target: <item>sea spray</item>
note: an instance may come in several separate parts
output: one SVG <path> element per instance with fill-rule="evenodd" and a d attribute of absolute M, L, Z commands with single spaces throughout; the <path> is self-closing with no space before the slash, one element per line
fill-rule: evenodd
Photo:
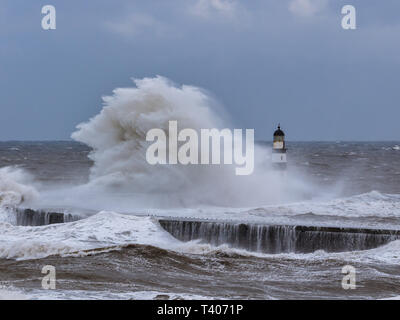
<path fill-rule="evenodd" d="M 32 186 L 33 180 L 32 176 L 24 170 L 20 168 L 12 167 L 4 167 L 0 169 L 0 207 L 11 206 L 19 205 L 24 202 L 28 202 L 38 197 L 38 191 Z"/>
<path fill-rule="evenodd" d="M 190 128 L 198 131 L 209 128 L 231 128 L 231 124 L 224 120 L 214 107 L 217 103 L 202 89 L 185 85 L 178 88 L 165 78 L 159 76 L 154 78 L 134 79 L 135 87 L 114 89 L 112 96 L 103 97 L 104 105 L 100 113 L 87 122 L 78 125 L 78 130 L 72 134 L 72 138 L 88 145 L 93 149 L 89 156 L 94 162 L 90 175 L 90 181 L 86 188 L 92 192 L 96 192 L 109 199 L 113 194 L 131 194 L 130 200 L 135 206 L 152 207 L 215 205 L 236 206 L 265 204 L 298 199 L 310 192 L 309 186 L 291 174 L 285 178 L 271 169 L 269 162 L 270 153 L 267 148 L 255 147 L 255 167 L 252 175 L 239 177 L 235 175 L 235 167 L 231 165 L 151 165 L 146 160 L 146 151 L 150 143 L 146 139 L 146 132 L 157 127 L 167 132 L 170 120 L 177 121 L 181 128 Z"/>
<path fill-rule="evenodd" d="M 13 167 L 4 167 L 0 169 L 0 223 L 4 222 L 16 224 L 15 208 L 20 205 L 29 203 L 38 198 L 39 192 L 32 186 L 33 182 L 33 179 L 31 175 L 21 168 Z"/>

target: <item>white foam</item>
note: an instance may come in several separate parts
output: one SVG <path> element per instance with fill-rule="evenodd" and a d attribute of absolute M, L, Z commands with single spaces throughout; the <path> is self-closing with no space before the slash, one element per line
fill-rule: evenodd
<path fill-rule="evenodd" d="M 30 298 L 29 296 L 25 294 L 14 288 L 2 286 L 0 286 L 0 300 L 26 300 Z"/>
<path fill-rule="evenodd" d="M 107 290 L 102 291 L 86 290 L 58 290 L 34 290 L 29 292 L 30 299 L 41 300 L 154 300 L 163 299 L 174 300 L 209 300 L 218 298 L 219 297 L 209 297 L 200 295 L 185 293 L 173 293 L 157 291 L 140 291 L 122 292 L 118 292 Z M 223 297 L 219 298 L 223 299 Z"/>
<path fill-rule="evenodd" d="M 36 198 L 38 194 L 35 188 L 31 185 L 33 181 L 32 177 L 25 171 L 19 168 L 13 167 L 2 167 L 0 170 L 0 206 L 13 206 L 21 204 L 23 202 L 27 202 L 31 201 Z"/>
<path fill-rule="evenodd" d="M 310 213 L 321 215 L 328 215 L 342 217 L 366 217 L 370 216 L 389 217 L 400 217 L 400 195 L 396 194 L 383 194 L 377 191 L 371 191 L 371 192 L 359 195 L 348 197 L 322 201 L 308 201 L 277 205 L 264 206 L 258 213 L 253 213 L 253 215 L 258 214 L 259 216 L 278 215 L 294 215 Z"/>
<path fill-rule="evenodd" d="M 383 300 L 400 300 L 400 295 L 396 296 L 380 299 Z"/>
<path fill-rule="evenodd" d="M 390 264 L 399 265 L 400 263 L 400 240 L 396 240 L 389 243 L 383 246 L 377 248 L 359 252 L 358 256 L 353 258 L 358 259 L 361 261 Z"/>
<path fill-rule="evenodd" d="M 131 244 L 141 244 L 157 246 L 161 248 L 168 248 L 171 244 L 179 242 L 160 227 L 156 221 L 148 217 L 139 217 L 135 216 L 118 214 L 113 212 L 101 212 L 93 216 L 71 223 L 47 225 L 48 226 L 32 227 L 14 226 L 8 223 L 0 223 L 0 258 L 15 259 L 27 259 L 42 258 L 51 255 L 85 254 L 88 250 L 99 249 L 104 249 Z"/>
<path fill-rule="evenodd" d="M 320 250 L 310 253 L 290 253 L 268 254 L 254 254 L 255 256 L 267 258 L 271 259 L 300 260 L 316 262 L 334 259 L 340 260 L 346 262 L 352 261 L 353 262 L 381 264 L 387 264 L 398 265 L 400 262 L 400 240 L 396 240 L 377 248 L 367 250 L 340 252 L 325 252 L 324 250 Z M 247 252 L 248 255 L 253 255 L 253 252 Z"/>
<path fill-rule="evenodd" d="M 146 291 L 118 292 L 107 290 L 103 291 L 87 290 L 64 290 L 60 289 L 54 290 L 33 289 L 35 290 L 28 289 L 24 292 L 13 287 L 7 286 L 0 286 L 0 300 L 88 300 L 86 299 L 95 300 L 155 300 L 159 299 L 178 300 L 209 300 L 217 298 L 187 293 L 174 293 L 150 290 Z"/>

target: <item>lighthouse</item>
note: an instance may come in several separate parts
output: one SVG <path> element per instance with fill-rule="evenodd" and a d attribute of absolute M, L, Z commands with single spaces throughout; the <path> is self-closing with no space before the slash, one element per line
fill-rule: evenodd
<path fill-rule="evenodd" d="M 279 124 L 277 128 L 278 129 L 274 132 L 273 139 L 272 161 L 272 162 L 275 168 L 283 170 L 286 169 L 287 163 L 286 152 L 285 139 L 285 135 L 283 131 L 281 129 Z"/>

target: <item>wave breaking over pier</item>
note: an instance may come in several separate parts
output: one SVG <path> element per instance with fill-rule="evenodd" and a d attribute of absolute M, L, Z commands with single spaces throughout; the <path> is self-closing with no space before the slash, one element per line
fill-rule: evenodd
<path fill-rule="evenodd" d="M 273 254 L 284 253 L 309 253 L 321 250 L 328 252 L 336 252 L 355 251 L 373 249 L 400 238 L 400 230 L 347 227 L 301 225 L 250 223 L 234 221 L 203 220 L 194 218 L 169 218 L 152 216 L 157 220 L 161 227 L 175 238 L 184 242 L 198 240 L 203 243 L 207 243 L 214 246 L 227 245 L 231 247 L 256 252 Z M 27 208 L 16 208 L 14 212 L 16 225 L 23 226 L 36 226 L 72 222 L 84 218 L 76 215 L 48 210 L 34 210 Z"/>
<path fill-rule="evenodd" d="M 68 213 L 55 212 L 44 210 L 35 210 L 28 208 L 15 208 L 15 215 L 16 225 L 21 226 L 37 226 L 53 224 L 58 223 L 63 223 L 75 221 L 81 218 Z"/>
<path fill-rule="evenodd" d="M 347 228 L 318 226 L 284 225 L 269 225 L 240 223 L 179 220 L 162 219 L 158 221 L 163 228 L 176 238 L 182 241 L 186 241 L 199 240 L 216 246 L 226 244 L 236 248 L 265 253 L 285 253 L 289 252 L 306 253 L 322 250 L 329 252 L 335 252 L 365 250 L 375 248 L 400 238 L 400 231 L 395 230 L 356 228 Z"/>

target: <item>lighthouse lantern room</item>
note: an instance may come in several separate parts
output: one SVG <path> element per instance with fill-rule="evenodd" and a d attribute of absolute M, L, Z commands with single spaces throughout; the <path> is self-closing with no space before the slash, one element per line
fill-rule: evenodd
<path fill-rule="evenodd" d="M 281 129 L 279 124 L 278 127 L 273 136 L 273 143 L 272 158 L 272 162 L 275 167 L 279 169 L 286 169 L 287 163 L 286 155 L 285 136 L 284 132 Z"/>

